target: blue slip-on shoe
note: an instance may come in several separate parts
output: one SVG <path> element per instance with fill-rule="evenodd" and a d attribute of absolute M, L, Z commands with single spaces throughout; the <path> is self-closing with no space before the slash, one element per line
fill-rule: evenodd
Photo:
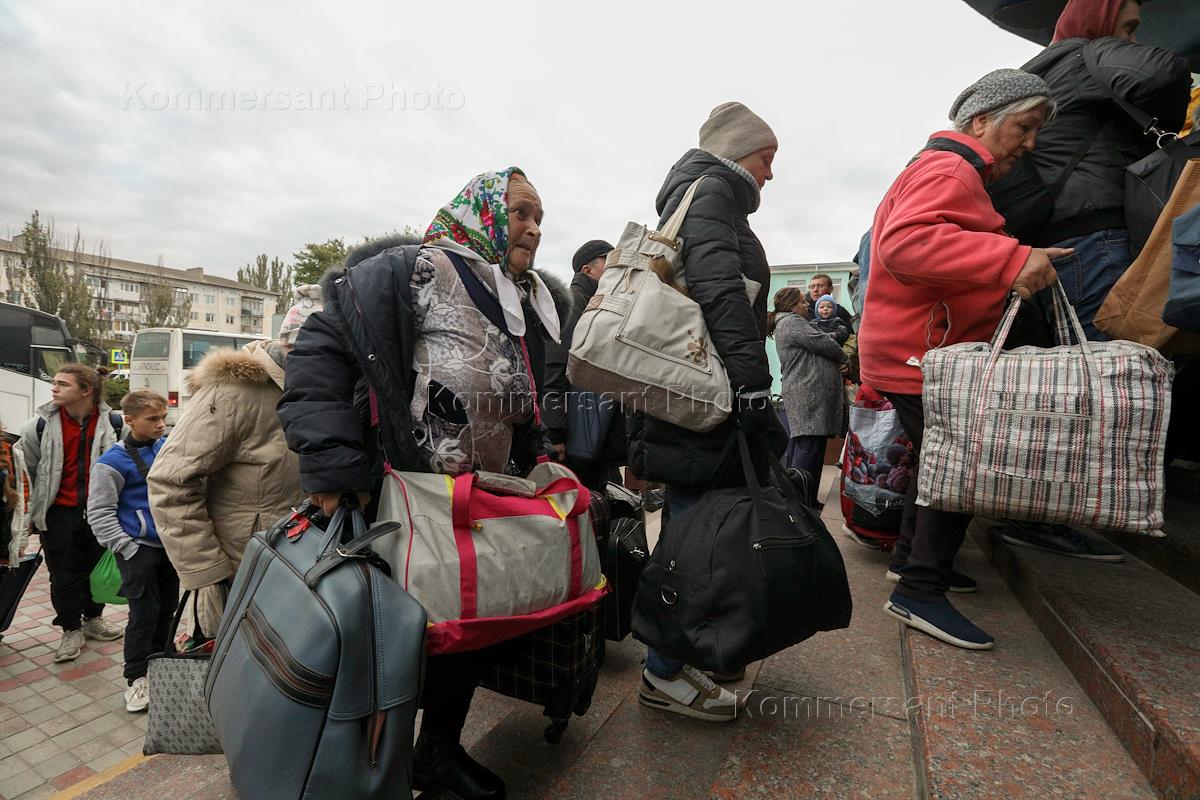
<path fill-rule="evenodd" d="M 1099 536 L 1064 525 L 1055 525 L 1017 521 L 1009 521 L 992 529 L 1001 534 L 1003 540 L 1011 545 L 1036 549 L 1070 557 L 1113 563 L 1118 563 L 1127 560 L 1124 551 Z"/>
<path fill-rule="evenodd" d="M 907 625 L 947 643 L 964 649 L 985 650 L 994 648 L 994 638 L 972 623 L 956 609 L 948 600 L 924 601 L 908 597 L 894 591 L 884 607 L 885 613 Z"/>

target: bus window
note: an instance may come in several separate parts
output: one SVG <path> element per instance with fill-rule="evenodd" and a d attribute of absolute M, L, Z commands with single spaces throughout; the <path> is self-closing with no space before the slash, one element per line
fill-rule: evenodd
<path fill-rule="evenodd" d="M 191 369 L 197 366 L 204 356 L 214 349 L 223 348 L 237 349 L 242 343 L 232 337 L 216 335 L 185 333 L 183 337 L 182 369 Z"/>
<path fill-rule="evenodd" d="M 142 332 L 137 335 L 132 356 L 135 359 L 167 359 L 169 355 L 171 333 L 165 332 Z"/>
<path fill-rule="evenodd" d="M 43 381 L 51 381 L 54 375 L 66 364 L 71 362 L 70 353 L 67 349 L 47 349 L 36 347 L 33 350 L 35 375 Z"/>
<path fill-rule="evenodd" d="M 67 346 L 66 338 L 63 334 L 62 330 L 57 327 L 50 326 L 41 320 L 35 320 L 31 328 L 32 346 L 45 346 L 62 348 Z"/>
<path fill-rule="evenodd" d="M 0 368 L 24 375 L 30 375 L 30 349 L 31 341 L 29 316 L 19 310 L 13 311 L 6 307 L 0 314 Z"/>

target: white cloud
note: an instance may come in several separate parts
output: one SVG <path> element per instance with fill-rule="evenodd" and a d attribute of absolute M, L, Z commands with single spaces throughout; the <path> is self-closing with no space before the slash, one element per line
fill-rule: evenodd
<path fill-rule="evenodd" d="M 845 259 L 854 251 L 887 185 L 929 133 L 945 123 L 946 110 L 960 89 L 991 68 L 1019 65 L 1038 49 L 993 27 L 958 0 L 846 0 L 819 4 L 610 2 L 605 4 L 356 4 L 212 3 L 203 5 L 44 2 L 0 9 L 0 71 L 9 77 L 0 134 L 6 150 L 0 167 L 0 231 L 15 234 L 34 207 L 122 258 L 189 266 L 228 276 L 259 252 L 286 257 L 306 243 L 340 235 L 352 241 L 409 224 L 422 227 L 473 173 L 512 164 L 522 165 L 542 194 L 546 215 L 540 264 L 564 269 L 577 245 L 593 237 L 616 238 L 627 219 L 654 220 L 653 199 L 668 168 L 690 146 L 709 108 L 728 99 L 742 100 L 772 125 L 781 141 L 774 180 L 765 190 L 761 210 L 751 218 L 772 263 Z M 139 110 L 155 91 L 245 92 L 265 107 L 290 99 L 291 110 Z M 426 90 L 461 91 L 459 110 L 413 110 Z M 295 102 L 325 90 L 338 92 L 339 111 L 299 111 Z M 398 89 L 391 111 L 376 86 Z"/>

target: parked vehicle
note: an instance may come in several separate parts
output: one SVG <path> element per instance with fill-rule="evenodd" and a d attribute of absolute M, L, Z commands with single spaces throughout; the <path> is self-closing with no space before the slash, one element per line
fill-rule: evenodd
<path fill-rule="evenodd" d="M 239 349 L 250 341 L 267 338 L 260 335 L 239 334 L 174 328 L 143 328 L 136 334 L 130 361 L 130 389 L 147 388 L 154 390 L 168 399 L 168 425 L 175 425 L 190 393 L 187 379 L 191 372 L 210 351 L 220 348 Z"/>
<path fill-rule="evenodd" d="M 54 375 L 62 365 L 78 361 L 65 323 L 56 316 L 19 305 L 0 303 L 0 419 L 9 429 L 16 429 L 34 415 L 35 409 L 51 400 L 51 382 Z"/>

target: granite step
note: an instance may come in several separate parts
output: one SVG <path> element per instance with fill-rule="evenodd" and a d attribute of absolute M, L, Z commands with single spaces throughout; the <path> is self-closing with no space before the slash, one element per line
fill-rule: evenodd
<path fill-rule="evenodd" d="M 1127 551 L 1194 592 L 1200 595 L 1200 463 L 1177 461 L 1165 471 L 1167 495 L 1164 500 L 1164 525 L 1165 539 L 1134 534 L 1104 533 L 1110 540 Z"/>
<path fill-rule="evenodd" d="M 1091 699 L 1159 795 L 1170 800 L 1200 797 L 1200 639 L 1200 596 L 1135 555 L 1122 564 L 1093 562 L 1007 545 L 981 522 L 972 526 L 974 536 L 1054 649 Z M 1144 538 L 1143 548 L 1166 547 L 1171 540 Z"/>
<path fill-rule="evenodd" d="M 994 651 L 969 651 L 952 647 L 914 630 L 902 627 L 901 645 L 908 699 L 906 705 L 913 738 L 920 797 L 947 798 L 1035 797 L 1040 798 L 1154 798 L 1156 793 L 1099 711 L 1059 657 L 976 543 L 969 536 L 956 561 L 956 567 L 979 580 L 979 593 L 951 595 L 954 605 L 997 639 Z"/>

